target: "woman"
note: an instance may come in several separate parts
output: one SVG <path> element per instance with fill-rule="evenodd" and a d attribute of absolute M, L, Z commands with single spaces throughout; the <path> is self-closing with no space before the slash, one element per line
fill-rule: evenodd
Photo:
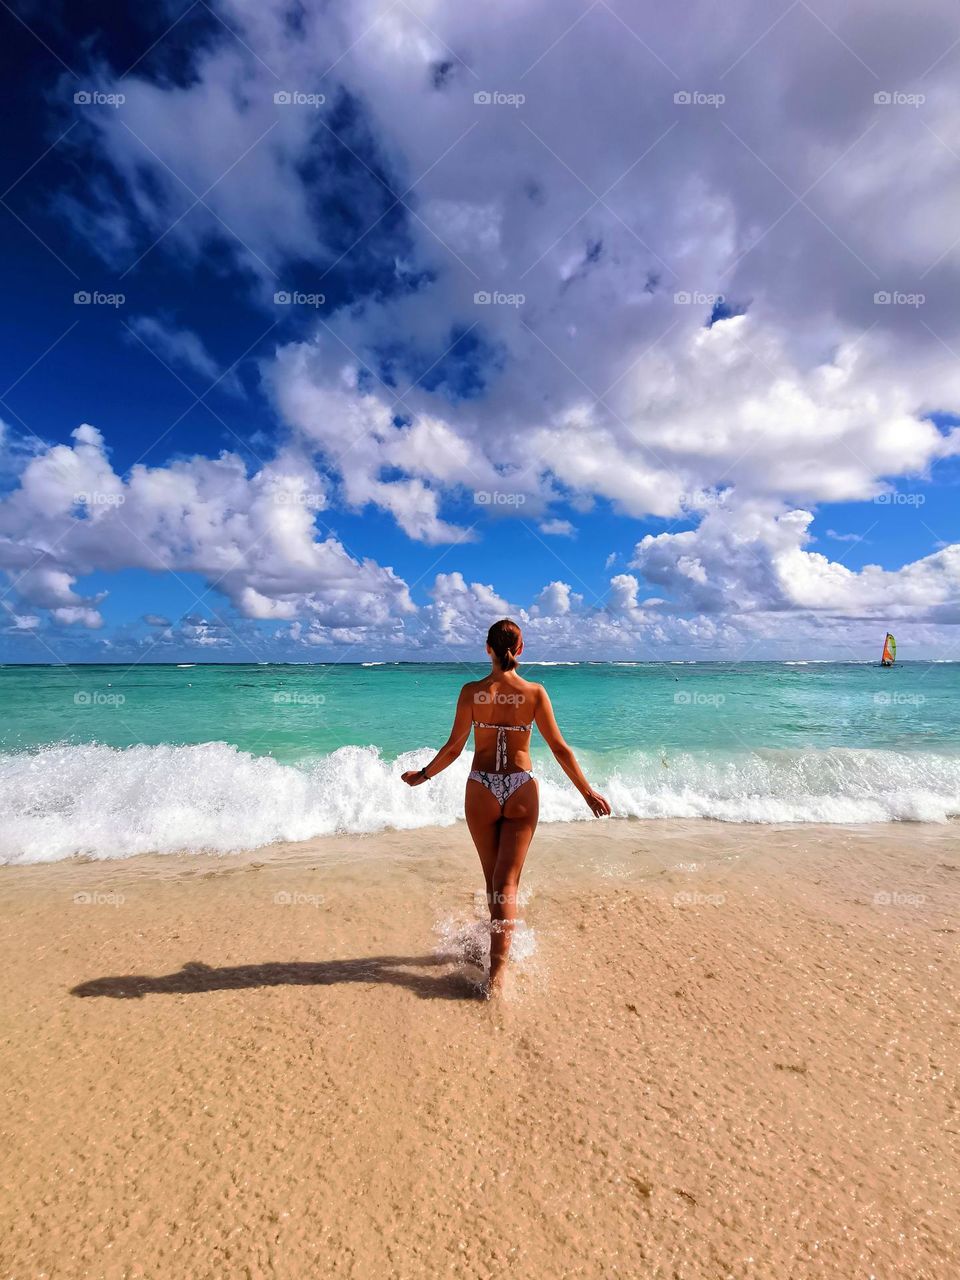
<path fill-rule="evenodd" d="M 539 797 L 529 752 L 531 726 L 535 724 L 561 766 L 596 817 L 610 815 L 609 801 L 591 788 L 559 730 L 547 692 L 542 686 L 522 679 L 515 668 L 524 646 L 520 628 L 511 619 L 497 621 L 488 632 L 486 649 L 493 666 L 487 678 L 465 684 L 459 695 L 454 723 L 448 740 L 427 767 L 401 775 L 407 784 L 414 787 L 429 780 L 459 757 L 473 728 L 475 732 L 475 753 L 465 792 L 465 817 L 482 864 L 491 918 L 490 995 L 500 992 L 516 919 L 517 894 L 522 867 L 538 821 Z"/>

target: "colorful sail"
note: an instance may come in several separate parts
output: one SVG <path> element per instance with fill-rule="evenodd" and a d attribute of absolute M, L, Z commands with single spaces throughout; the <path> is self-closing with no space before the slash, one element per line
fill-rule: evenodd
<path fill-rule="evenodd" d="M 896 658 L 896 641 L 893 635 L 888 632 L 885 638 L 881 659 L 881 666 L 892 666 Z"/>

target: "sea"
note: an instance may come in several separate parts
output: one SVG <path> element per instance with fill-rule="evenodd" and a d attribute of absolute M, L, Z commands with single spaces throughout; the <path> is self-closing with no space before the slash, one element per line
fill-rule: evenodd
<path fill-rule="evenodd" d="M 453 824 L 460 818 L 471 747 L 443 775 L 413 790 L 401 783 L 400 774 L 427 762 L 447 738 L 460 685 L 488 673 L 487 665 L 388 663 L 347 664 L 0 666 L 0 863 L 37 863 L 79 857 L 110 860 L 143 853 L 226 852 L 327 835 Z M 521 673 L 548 688 L 560 726 L 593 785 L 609 797 L 615 819 L 695 818 L 744 823 L 820 823 L 945 822 L 960 815 L 960 662 L 903 662 L 894 666 L 797 660 L 792 662 L 524 662 Z M 541 789 L 541 821 L 594 820 L 535 732 L 531 749 Z"/>

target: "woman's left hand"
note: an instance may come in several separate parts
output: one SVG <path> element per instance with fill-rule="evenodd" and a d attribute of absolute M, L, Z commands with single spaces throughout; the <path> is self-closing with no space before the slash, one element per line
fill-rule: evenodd
<path fill-rule="evenodd" d="M 402 779 L 408 786 L 416 786 L 428 780 L 420 770 L 415 771 L 407 771 L 402 774 Z"/>

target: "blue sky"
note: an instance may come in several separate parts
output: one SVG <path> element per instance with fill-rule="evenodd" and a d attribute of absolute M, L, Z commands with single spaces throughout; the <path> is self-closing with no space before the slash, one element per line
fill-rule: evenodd
<path fill-rule="evenodd" d="M 126 6 L 18 4 L 2 16 L 12 72 L 5 81 L 3 308 L 0 660 L 149 661 L 471 656 L 489 621 L 509 608 L 543 656 L 789 656 L 811 642 L 835 656 L 855 656 L 890 624 L 919 656 L 953 656 L 960 613 L 956 512 L 960 337 L 954 312 L 956 165 L 949 162 L 957 59 L 942 53 L 957 21 L 946 5 L 907 27 L 897 12 L 855 5 L 832 28 L 799 12 L 772 33 L 761 5 L 737 2 L 720 31 L 706 8 L 681 29 L 655 8 L 520 4 L 498 17 L 372 4 L 288 7 L 177 3 L 133 15 Z M 276 302 L 279 292 L 324 295 L 320 305 Z M 875 102 L 887 83 L 922 103 Z M 677 100 L 699 84 L 717 105 Z M 495 88 L 523 103 L 476 101 Z M 325 99 L 319 104 L 276 101 L 277 93 Z M 809 80 L 813 67 L 832 72 L 830 87 Z M 77 304 L 80 291 L 123 300 Z"/>

